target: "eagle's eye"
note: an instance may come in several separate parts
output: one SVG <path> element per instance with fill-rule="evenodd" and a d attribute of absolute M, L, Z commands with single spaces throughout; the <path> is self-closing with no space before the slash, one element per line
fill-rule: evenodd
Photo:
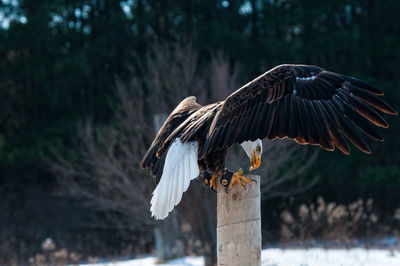
<path fill-rule="evenodd" d="M 261 147 L 259 145 L 256 147 L 256 150 L 259 154 L 261 151 Z"/>

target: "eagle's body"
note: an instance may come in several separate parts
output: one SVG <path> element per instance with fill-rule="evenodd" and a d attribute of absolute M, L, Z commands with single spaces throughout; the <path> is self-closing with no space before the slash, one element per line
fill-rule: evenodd
<path fill-rule="evenodd" d="M 152 214 L 159 219 L 165 218 L 172 209 L 180 200 L 183 192 L 187 190 L 190 181 L 201 174 L 205 177 L 211 175 L 210 185 L 215 188 L 217 179 L 223 176 L 230 182 L 220 184 L 231 187 L 232 183 L 250 182 L 238 172 L 234 174 L 225 169 L 224 163 L 227 149 L 235 143 L 241 144 L 252 161 L 252 169 L 259 167 L 262 148 L 260 139 L 275 139 L 290 138 L 301 144 L 319 145 L 323 149 L 332 151 L 336 147 L 347 155 L 350 151 L 346 138 L 362 151 L 366 153 L 372 152 L 365 142 L 360 130 L 371 138 L 380 141 L 384 140 L 376 131 L 375 126 L 387 128 L 388 124 L 379 113 L 397 114 L 395 110 L 378 97 L 383 94 L 370 85 L 360 80 L 324 70 L 318 67 L 305 65 L 281 65 L 265 73 L 236 91 L 223 101 L 204 106 L 198 104 L 195 97 L 188 97 L 177 106 L 158 133 L 142 161 L 141 167 L 148 169 L 149 173 L 155 176 L 158 184 L 152 199 Z"/>

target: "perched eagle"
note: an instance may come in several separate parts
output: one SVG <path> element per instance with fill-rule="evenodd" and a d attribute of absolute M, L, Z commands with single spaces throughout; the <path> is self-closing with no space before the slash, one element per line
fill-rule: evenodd
<path fill-rule="evenodd" d="M 268 71 L 231 94 L 226 100 L 204 106 L 199 105 L 193 96 L 185 99 L 173 110 L 160 130 L 141 162 L 141 167 L 156 177 L 157 184 L 151 200 L 151 214 L 157 219 L 164 219 L 180 201 L 183 193 L 188 189 L 190 181 L 201 175 L 212 189 L 216 190 L 217 180 L 228 190 L 236 183 L 241 186 L 252 181 L 244 176 L 240 168 L 235 174 L 225 168 L 225 158 L 228 148 L 234 144 L 241 144 L 251 161 L 251 170 L 259 167 L 261 162 L 262 146 L 261 139 L 267 138 L 271 140 L 289 138 L 300 144 L 318 145 L 325 150 L 333 151 L 336 147 L 345 154 L 349 154 L 350 150 L 346 138 L 362 151 L 369 154 L 372 152 L 364 140 L 364 136 L 359 130 L 376 141 L 383 141 L 383 137 L 377 132 L 375 126 L 386 128 L 389 126 L 379 113 L 398 114 L 391 106 L 379 98 L 383 93 L 363 81 L 347 76 L 327 71 L 319 67 L 308 65 L 280 65 Z"/>

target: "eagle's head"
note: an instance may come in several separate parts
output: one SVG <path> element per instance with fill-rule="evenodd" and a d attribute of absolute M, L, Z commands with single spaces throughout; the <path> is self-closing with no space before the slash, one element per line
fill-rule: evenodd
<path fill-rule="evenodd" d="M 261 163 L 262 145 L 262 141 L 259 139 L 255 140 L 257 141 L 246 141 L 242 143 L 241 144 L 246 153 L 250 159 L 251 163 L 250 171 L 251 170 L 257 169 L 260 165 Z"/>

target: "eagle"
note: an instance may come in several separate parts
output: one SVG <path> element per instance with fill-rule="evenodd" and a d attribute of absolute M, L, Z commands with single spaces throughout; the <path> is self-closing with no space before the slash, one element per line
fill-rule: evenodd
<path fill-rule="evenodd" d="M 242 187 L 255 181 L 243 175 L 242 169 L 232 172 L 225 168 L 225 159 L 228 148 L 235 144 L 241 144 L 250 160 L 250 171 L 257 168 L 261 165 L 262 144 L 261 140 L 266 138 L 271 140 L 288 138 L 300 144 L 319 145 L 323 150 L 332 151 L 337 147 L 342 153 L 349 155 L 350 149 L 347 140 L 364 153 L 370 154 L 371 150 L 365 141 L 365 135 L 377 141 L 383 141 L 383 137 L 377 132 L 376 127 L 388 128 L 389 125 L 382 116 L 382 112 L 396 116 L 397 112 L 391 106 L 380 98 L 383 94 L 373 86 L 356 78 L 328 71 L 316 66 L 283 64 L 271 69 L 238 89 L 222 101 L 203 106 L 196 102 L 196 97 L 190 96 L 183 100 L 170 114 L 147 151 L 141 163 L 141 169 L 147 169 L 148 173 L 156 177 L 157 186 L 153 192 L 150 211 L 154 219 L 164 219 L 181 200 L 183 193 L 188 189 L 190 181 L 200 176 L 211 189 L 215 190 L 218 183 L 228 192 L 235 184 Z"/>

